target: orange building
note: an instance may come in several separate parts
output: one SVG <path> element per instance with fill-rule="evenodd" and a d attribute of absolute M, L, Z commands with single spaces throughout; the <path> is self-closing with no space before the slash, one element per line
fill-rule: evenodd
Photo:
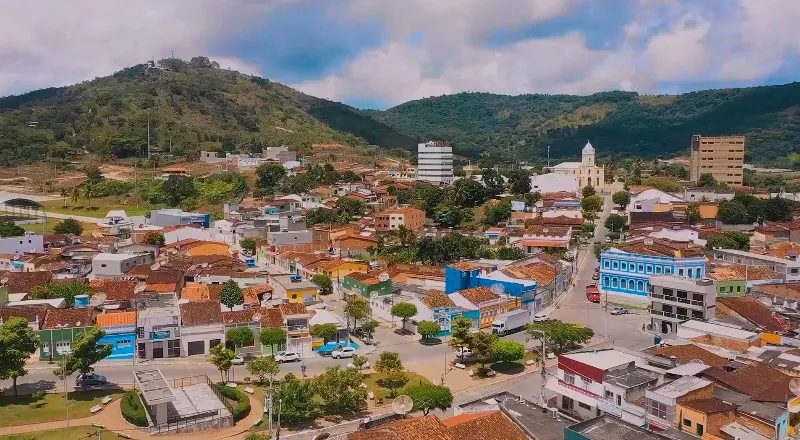
<path fill-rule="evenodd" d="M 416 208 L 408 207 L 399 207 L 385 210 L 375 214 L 375 227 L 377 232 L 387 232 L 397 230 L 402 226 L 412 231 L 422 229 L 425 223 L 425 212 Z"/>

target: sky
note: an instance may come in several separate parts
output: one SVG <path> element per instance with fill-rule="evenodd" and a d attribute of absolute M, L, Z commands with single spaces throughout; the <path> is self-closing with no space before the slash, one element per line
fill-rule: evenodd
<path fill-rule="evenodd" d="M 207 56 L 228 68 L 285 83 L 306 93 L 363 108 L 387 108 L 411 100 L 466 91 L 502 93 L 588 94 L 610 90 L 625 90 L 656 94 L 677 93 L 701 89 L 787 83 L 796 80 L 800 58 L 800 39 L 793 33 L 800 20 L 800 0 L 136 0 L 4 0 L 0 22 L 0 97 L 45 87 L 68 85 L 106 75 L 153 58 Z"/>

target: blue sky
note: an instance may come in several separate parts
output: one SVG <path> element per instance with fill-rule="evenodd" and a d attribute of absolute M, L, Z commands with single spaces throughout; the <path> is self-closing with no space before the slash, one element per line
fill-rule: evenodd
<path fill-rule="evenodd" d="M 307 93 L 361 107 L 384 108 L 414 99 L 464 91 L 481 91 L 512 94 L 531 93 L 562 93 L 585 94 L 618 89 L 650 93 L 675 93 L 710 88 L 787 83 L 796 79 L 800 42 L 791 31 L 800 20 L 800 0 L 445 0 L 177 0 L 142 0 L 134 7 L 122 0 L 77 0 L 63 4 L 40 0 L 11 3 L 0 17 L 0 96 L 44 87 L 69 84 L 104 75 L 148 59 L 167 57 L 171 50 L 184 59 L 202 53 L 220 61 L 222 66 L 280 81 Z"/>

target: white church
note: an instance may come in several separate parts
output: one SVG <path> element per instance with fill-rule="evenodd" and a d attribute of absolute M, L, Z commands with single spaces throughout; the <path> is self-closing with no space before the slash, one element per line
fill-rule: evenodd
<path fill-rule="evenodd" d="M 598 193 L 605 189 L 604 170 L 604 166 L 597 166 L 595 159 L 595 149 L 588 140 L 582 151 L 582 162 L 563 162 L 549 168 L 550 173 L 565 176 L 571 176 L 575 178 L 577 186 L 577 191 L 586 186 L 592 186 Z"/>

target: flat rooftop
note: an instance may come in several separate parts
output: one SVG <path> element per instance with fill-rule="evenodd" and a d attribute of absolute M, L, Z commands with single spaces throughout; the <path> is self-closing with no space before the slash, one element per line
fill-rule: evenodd
<path fill-rule="evenodd" d="M 293 282 L 291 275 L 272 275 L 270 277 L 271 281 L 280 285 L 286 290 L 302 290 L 317 289 L 320 287 L 315 284 L 309 281 L 303 279 Z"/>
<path fill-rule="evenodd" d="M 679 438 L 694 438 L 687 434 L 680 436 L 675 433 L 670 432 L 669 437 L 653 431 L 646 430 L 617 418 L 609 415 L 604 415 L 596 418 L 592 419 L 569 426 L 568 430 L 578 433 L 585 438 L 592 440 L 672 440 Z M 563 432 L 561 437 L 564 438 Z"/>
<path fill-rule="evenodd" d="M 99 261 L 101 260 L 108 261 L 122 261 L 139 256 L 141 254 L 121 253 L 99 253 L 93 258 Z"/>
<path fill-rule="evenodd" d="M 659 375 L 649 371 L 637 368 L 633 371 L 627 372 L 628 371 L 605 376 L 605 381 L 617 386 L 628 389 L 629 388 L 633 388 L 659 380 L 658 379 Z"/>
<path fill-rule="evenodd" d="M 716 249 L 712 252 L 717 253 L 728 254 L 742 257 L 743 258 L 747 258 L 771 262 L 773 263 L 791 266 L 800 266 L 800 261 L 794 261 L 782 258 L 769 255 L 756 254 L 751 252 L 737 250 L 731 249 Z"/>
<path fill-rule="evenodd" d="M 604 349 L 602 350 L 577 352 L 560 355 L 562 356 L 599 369 L 605 370 L 642 359 L 643 358 L 619 351 L 611 349 Z"/>
<path fill-rule="evenodd" d="M 712 384 L 711 381 L 693 376 L 684 376 L 674 381 L 666 383 L 652 390 L 647 390 L 648 393 L 652 392 L 668 398 L 676 398 L 684 395 L 690 392 Z"/>
<path fill-rule="evenodd" d="M 197 384 L 172 390 L 176 399 L 169 403 L 168 410 L 169 417 L 175 416 L 182 418 L 186 418 L 202 414 L 209 414 L 216 413 L 221 410 L 226 410 L 226 408 L 208 384 Z"/>
<path fill-rule="evenodd" d="M 741 329 L 723 325 L 693 320 L 689 320 L 689 321 L 682 323 L 679 328 L 689 329 L 701 332 L 725 336 L 743 340 L 749 340 L 759 336 L 759 334 Z"/>
<path fill-rule="evenodd" d="M 543 412 L 542 408 L 526 400 L 520 401 L 520 397 L 510 393 L 500 393 L 463 404 L 458 406 L 465 410 L 480 410 L 489 405 L 501 406 L 506 410 L 506 414 L 518 425 L 535 435 L 538 440 L 564 440 L 564 429 L 575 422 L 564 418 L 556 419 L 552 418 L 547 411 Z"/>
<path fill-rule="evenodd" d="M 134 371 L 134 375 L 137 385 L 140 390 L 147 405 L 154 405 L 171 402 L 175 400 L 175 396 L 159 369 L 143 369 Z"/>

